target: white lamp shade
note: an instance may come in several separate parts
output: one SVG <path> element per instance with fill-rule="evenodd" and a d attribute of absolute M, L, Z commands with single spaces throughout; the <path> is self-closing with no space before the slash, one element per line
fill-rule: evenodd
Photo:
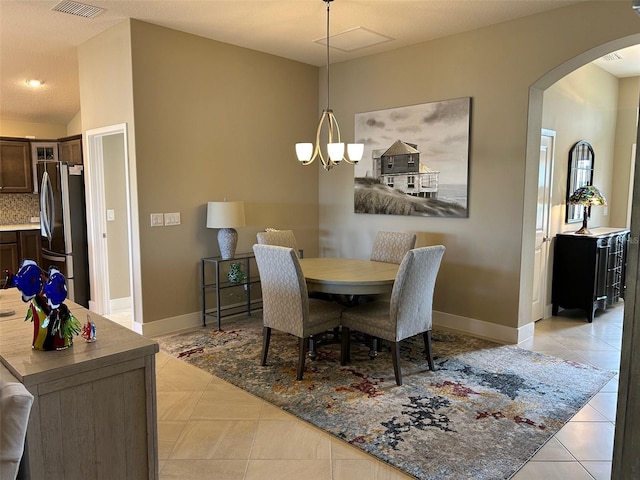
<path fill-rule="evenodd" d="M 231 228 L 242 227 L 246 225 L 245 219 L 244 202 L 240 201 L 234 201 L 230 202 L 208 202 L 207 213 L 207 228 Z"/>
<path fill-rule="evenodd" d="M 299 161 L 308 161 L 312 158 L 313 146 L 311 143 L 296 143 L 296 154 Z"/>
<path fill-rule="evenodd" d="M 357 144 L 348 144 L 347 149 L 349 160 L 355 162 L 361 160 L 363 154 L 364 148 L 364 144 L 359 143 Z"/>
<path fill-rule="evenodd" d="M 328 143 L 327 147 L 329 158 L 334 162 L 338 162 L 342 160 L 344 156 L 344 143 Z"/>

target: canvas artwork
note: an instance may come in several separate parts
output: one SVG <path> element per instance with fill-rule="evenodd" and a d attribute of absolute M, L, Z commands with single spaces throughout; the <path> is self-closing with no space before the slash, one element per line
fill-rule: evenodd
<path fill-rule="evenodd" d="M 455 99 L 355 114 L 355 134 L 356 142 L 365 144 L 363 158 L 355 167 L 354 213 L 455 217 L 468 217 L 468 180 L 470 117 L 470 97 Z"/>

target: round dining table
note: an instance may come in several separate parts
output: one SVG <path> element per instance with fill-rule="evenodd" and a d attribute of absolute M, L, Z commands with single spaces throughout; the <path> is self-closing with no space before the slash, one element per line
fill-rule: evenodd
<path fill-rule="evenodd" d="M 300 258 L 300 263 L 309 291 L 337 294 L 352 295 L 369 295 L 390 293 L 399 268 L 398 264 L 359 259 L 324 257 L 326 258 Z"/>

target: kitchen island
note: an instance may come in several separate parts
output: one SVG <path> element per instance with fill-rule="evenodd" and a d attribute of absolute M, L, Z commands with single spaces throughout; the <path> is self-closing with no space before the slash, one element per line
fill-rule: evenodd
<path fill-rule="evenodd" d="M 27 431 L 24 462 L 28 478 L 36 479 L 115 478 L 140 479 L 158 479 L 157 420 L 155 369 L 155 354 L 158 350 L 158 344 L 70 301 L 64 302 L 83 325 L 89 316 L 96 327 L 96 342 L 88 343 L 80 336 L 74 337 L 74 345 L 62 351 L 38 351 L 32 349 L 33 323 L 24 320 L 28 305 L 22 301 L 20 292 L 15 288 L 0 291 L 0 333 L 0 362 L 35 396 Z"/>

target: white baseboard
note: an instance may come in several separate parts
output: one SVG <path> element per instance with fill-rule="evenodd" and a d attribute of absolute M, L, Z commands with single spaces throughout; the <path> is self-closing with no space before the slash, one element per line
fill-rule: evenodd
<path fill-rule="evenodd" d="M 200 327 L 202 328 L 202 312 L 194 312 L 192 313 L 141 324 L 135 324 L 140 326 L 140 333 L 147 337 L 154 337 L 178 333 L 182 331 L 189 330 Z M 207 321 L 207 328 L 215 326 L 216 322 L 215 318 L 209 317 Z M 227 315 L 221 322 L 238 315 L 247 316 L 246 312 L 242 312 L 235 315 Z M 258 308 L 252 308 L 252 313 L 262 310 Z M 262 317 L 256 315 L 256 321 L 261 321 Z"/>
<path fill-rule="evenodd" d="M 534 322 L 531 322 L 519 328 L 509 327 L 471 318 L 459 316 L 442 312 L 433 311 L 433 324 L 448 329 L 502 343 L 511 344 L 517 344 L 533 336 L 534 332 Z"/>
<path fill-rule="evenodd" d="M 202 312 L 193 312 L 193 313 L 181 315 L 176 317 L 171 317 L 151 322 L 139 324 L 141 327 L 141 333 L 147 337 L 154 337 L 177 333 L 181 331 L 197 327 L 202 326 Z"/>
<path fill-rule="evenodd" d="M 434 311 L 433 316 L 434 325 L 494 341 L 507 344 L 517 344 L 534 336 L 534 321 L 518 328 L 508 327 L 480 320 Z M 141 324 L 141 332 L 144 336 L 151 337 L 160 336 L 177 333 L 181 331 L 196 328 L 202 326 L 202 313 L 197 311 L 192 313 Z M 211 326 L 216 319 L 211 319 L 207 322 L 207 326 Z M 256 316 L 257 322 L 259 317 Z"/>

